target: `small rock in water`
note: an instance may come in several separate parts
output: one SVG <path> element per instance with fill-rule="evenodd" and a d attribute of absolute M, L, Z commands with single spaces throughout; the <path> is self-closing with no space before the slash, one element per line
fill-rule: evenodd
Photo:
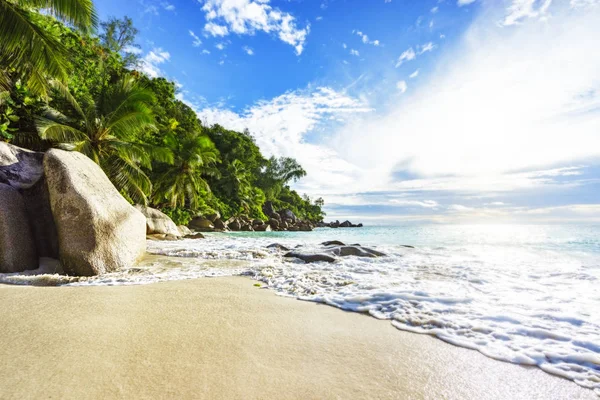
<path fill-rule="evenodd" d="M 322 243 L 321 244 L 321 245 L 326 246 L 344 246 L 346 245 L 342 242 L 337 240 L 332 240 L 334 241 L 326 241 Z"/>
<path fill-rule="evenodd" d="M 329 255 L 317 253 L 318 254 L 308 254 L 293 252 L 289 252 L 284 255 L 284 257 L 297 258 L 302 260 L 306 263 L 321 262 L 319 261 L 330 262 L 334 262 L 335 258 Z"/>
<path fill-rule="evenodd" d="M 409 245 L 401 245 L 401 247 L 409 248 L 413 248 L 413 249 L 416 247 Z"/>
<path fill-rule="evenodd" d="M 164 241 L 176 241 L 182 239 L 179 237 L 174 235 L 168 234 L 151 234 L 146 236 L 147 240 Z"/>
<path fill-rule="evenodd" d="M 362 247 L 354 246 L 341 246 L 335 248 L 328 251 L 335 255 L 343 257 L 348 256 L 368 257 L 372 258 L 376 257 L 385 256 L 385 254 L 372 249 Z"/>
<path fill-rule="evenodd" d="M 200 233 L 195 233 L 197 234 L 189 235 L 185 236 L 185 239 L 203 239 L 206 237 Z"/>
<path fill-rule="evenodd" d="M 285 251 L 289 251 L 290 249 L 285 246 L 278 243 L 274 243 L 269 245 L 268 244 L 267 248 L 275 249 Z"/>

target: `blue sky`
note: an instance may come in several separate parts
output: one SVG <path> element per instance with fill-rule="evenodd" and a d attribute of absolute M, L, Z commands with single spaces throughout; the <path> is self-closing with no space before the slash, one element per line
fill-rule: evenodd
<path fill-rule="evenodd" d="M 600 54 L 596 45 L 600 32 L 600 1 L 596 0 L 321 0 L 147 0 L 129 1 L 97 0 L 100 17 L 129 15 L 140 30 L 142 69 L 151 76 L 164 76 L 180 84 L 178 96 L 192 106 L 205 123 L 219 123 L 233 129 L 249 129 L 266 155 L 293 156 L 308 170 L 308 176 L 294 186 L 301 192 L 325 198 L 329 217 L 379 222 L 600 222 Z"/>

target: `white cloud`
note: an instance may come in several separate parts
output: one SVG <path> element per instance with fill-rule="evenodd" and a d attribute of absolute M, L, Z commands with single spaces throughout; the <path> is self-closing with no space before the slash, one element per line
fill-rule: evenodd
<path fill-rule="evenodd" d="M 210 54 L 210 51 L 205 49 L 203 51 L 202 49 L 202 54 Z"/>
<path fill-rule="evenodd" d="M 534 18 L 544 16 L 552 2 L 552 0 L 512 0 L 512 4 L 507 9 L 507 14 L 503 21 L 503 25 L 513 25 L 518 23 L 525 18 Z"/>
<path fill-rule="evenodd" d="M 542 29 L 538 21 L 531 19 L 512 29 L 499 28 L 495 13 L 483 13 L 467 30 L 455 49 L 439 59 L 437 71 L 426 84 L 413 91 L 400 102 L 377 114 L 343 127 L 331 138 L 330 143 L 345 160 L 362 169 L 369 178 L 364 182 L 382 182 L 387 173 L 387 187 L 403 190 L 407 188 L 389 180 L 392 171 L 429 178 L 454 175 L 457 179 L 436 181 L 455 189 L 473 187 L 483 191 L 496 190 L 499 184 L 508 189 L 517 189 L 539 178 L 516 176 L 505 179 L 510 171 L 529 170 L 543 166 L 566 165 L 600 157 L 600 137 L 598 130 L 600 115 L 600 54 L 597 50 L 597 39 L 600 35 L 600 7 L 578 12 L 565 8 L 552 9 L 553 18 L 546 20 Z M 421 190 L 424 183 L 414 182 Z M 399 61 L 413 58 L 405 55 Z"/>
<path fill-rule="evenodd" d="M 226 44 L 221 42 L 221 43 L 216 44 L 215 47 L 219 50 L 224 50 L 224 49 L 226 46 Z"/>
<path fill-rule="evenodd" d="M 434 14 L 438 12 L 439 8 L 440 7 L 436 6 L 432 8 L 431 8 L 430 12 Z"/>
<path fill-rule="evenodd" d="M 354 56 L 359 56 L 360 54 L 358 53 L 360 52 L 354 49 L 351 49 L 350 52 L 350 54 Z"/>
<path fill-rule="evenodd" d="M 361 37 L 361 41 L 365 44 L 370 44 L 376 46 L 376 47 L 381 45 L 380 41 L 378 40 L 369 40 L 369 37 L 361 31 L 355 30 L 353 30 L 353 34 L 354 33 L 360 37 Z"/>
<path fill-rule="evenodd" d="M 189 30 L 189 32 L 190 36 L 194 39 L 193 42 L 193 46 L 195 47 L 199 47 L 202 43 L 201 39 L 191 30 Z"/>
<path fill-rule="evenodd" d="M 407 91 L 408 87 L 406 81 L 402 80 L 402 81 L 397 82 L 396 86 L 400 93 L 404 93 Z"/>
<path fill-rule="evenodd" d="M 205 25 L 204 30 L 213 36 L 221 36 L 219 37 L 225 36 L 229 34 L 229 29 L 225 26 L 219 25 L 212 22 L 209 22 Z"/>
<path fill-rule="evenodd" d="M 144 5 L 144 14 L 146 14 L 159 15 L 158 8 L 154 5 Z"/>
<path fill-rule="evenodd" d="M 392 199 L 388 202 L 390 203 L 399 206 L 418 206 L 418 207 L 434 209 L 438 207 L 440 207 L 439 206 L 438 202 L 431 200 L 426 200 L 422 201 L 416 200 L 396 199 Z"/>
<path fill-rule="evenodd" d="M 297 27 L 295 17 L 269 5 L 270 0 L 205 0 L 202 7 L 208 22 L 205 28 L 208 32 L 216 36 L 224 36 L 232 32 L 241 35 L 252 35 L 259 31 L 275 34 L 280 40 L 294 47 L 298 56 L 303 52 L 306 38 L 310 30 L 310 24 L 302 29 Z"/>
<path fill-rule="evenodd" d="M 338 184 L 350 184 L 353 180 L 354 167 L 339 157 L 334 149 L 311 144 L 306 141 L 305 135 L 312 131 L 339 124 L 352 119 L 359 114 L 371 112 L 371 108 L 362 101 L 327 87 L 321 87 L 317 89 L 289 92 L 268 101 L 262 101 L 239 113 L 230 110 L 217 108 L 206 108 L 198 111 L 199 118 L 208 125 L 218 123 L 230 129 L 241 130 L 248 128 L 265 155 L 287 156 L 296 158 L 308 172 L 308 177 L 302 180 L 308 191 L 317 190 L 334 182 Z"/>
<path fill-rule="evenodd" d="M 413 79 L 417 77 L 419 74 L 419 69 L 416 70 L 412 73 L 409 75 L 409 78 Z"/>
<path fill-rule="evenodd" d="M 459 204 L 454 204 L 449 206 L 448 205 L 448 210 L 455 211 L 469 211 L 473 209 Z"/>
<path fill-rule="evenodd" d="M 435 45 L 433 42 L 429 42 L 417 47 L 419 48 L 418 54 L 420 55 L 426 52 L 430 52 L 434 50 L 436 46 Z"/>
<path fill-rule="evenodd" d="M 320 21 L 324 18 L 322 16 L 318 16 L 314 19 L 317 21 Z"/>
<path fill-rule="evenodd" d="M 343 43 L 342 46 L 345 50 L 347 47 L 346 43 Z"/>
<path fill-rule="evenodd" d="M 137 55 L 139 55 L 143 52 L 141 48 L 132 46 L 127 46 L 122 50 L 126 53 L 129 53 Z"/>
<path fill-rule="evenodd" d="M 469 5 L 477 0 L 457 0 L 458 7 L 459 6 Z"/>
<path fill-rule="evenodd" d="M 175 11 L 176 7 L 174 5 L 167 2 L 162 2 L 161 4 L 164 9 L 168 11 Z"/>
<path fill-rule="evenodd" d="M 170 52 L 165 51 L 161 48 L 154 48 L 148 53 L 140 60 L 140 69 L 147 75 L 152 78 L 155 78 L 164 75 L 158 66 L 170 60 Z"/>
<path fill-rule="evenodd" d="M 247 54 L 252 56 L 253 54 L 254 56 L 254 52 L 253 49 L 247 46 L 244 46 L 243 49 Z"/>
<path fill-rule="evenodd" d="M 413 48 L 409 48 L 400 55 L 397 61 L 395 66 L 397 68 L 407 61 L 413 60 L 416 58 L 416 54 Z"/>

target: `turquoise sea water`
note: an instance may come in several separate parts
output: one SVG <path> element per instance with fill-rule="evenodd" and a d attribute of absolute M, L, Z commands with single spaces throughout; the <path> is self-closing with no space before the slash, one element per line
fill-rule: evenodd
<path fill-rule="evenodd" d="M 394 227 L 322 228 L 309 232 L 221 233 L 208 234 L 206 239 L 169 242 L 148 242 L 148 251 L 159 256 L 129 270 L 92 278 L 67 278 L 55 275 L 35 276 L 0 273 L 0 282 L 27 284 L 110 285 L 144 284 L 163 281 L 225 275 L 246 275 L 261 282 L 263 286 L 279 294 L 322 303 L 388 320 L 398 329 L 433 336 L 452 344 L 476 350 L 491 358 L 514 363 L 537 366 L 547 372 L 567 378 L 600 394 L 600 225 L 408 225 Z M 387 256 L 379 258 L 344 257 L 333 263 L 306 264 L 296 259 L 283 257 L 284 252 L 265 248 L 270 244 L 277 242 L 300 251 L 312 253 L 325 250 L 320 242 L 336 239 L 348 244 L 358 243 L 385 252 Z"/>

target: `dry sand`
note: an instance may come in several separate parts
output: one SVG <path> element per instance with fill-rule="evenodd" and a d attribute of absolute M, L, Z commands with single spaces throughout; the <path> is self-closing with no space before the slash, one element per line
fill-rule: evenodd
<path fill-rule="evenodd" d="M 70 398 L 75 399 L 153 398 L 318 399 L 332 398 L 457 399 L 599 399 L 593 392 L 539 370 L 491 360 L 474 351 L 452 346 L 432 337 L 397 331 L 389 322 L 320 305 L 277 296 L 271 292 L 253 287 L 254 281 L 239 277 L 206 279 L 124 287 L 30 287 L 0 286 L 0 399 Z"/>

